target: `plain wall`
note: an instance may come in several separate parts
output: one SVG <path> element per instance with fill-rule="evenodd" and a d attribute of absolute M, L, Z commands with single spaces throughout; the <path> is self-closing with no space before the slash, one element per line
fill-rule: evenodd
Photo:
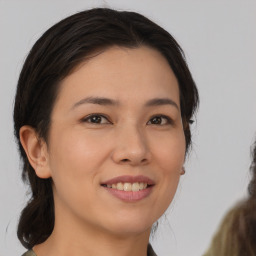
<path fill-rule="evenodd" d="M 199 90 L 201 102 L 196 122 L 193 128 L 193 148 L 186 164 L 186 175 L 181 178 L 181 182 L 174 201 L 164 217 L 160 221 L 160 226 L 152 243 L 159 256 L 197 256 L 202 255 L 209 243 L 222 217 L 229 207 L 246 195 L 247 185 L 249 181 L 250 147 L 256 134 L 256 14 L 256 1 L 252 0 L 224 0 L 220 1 L 200 0 L 144 0 L 70 1 L 8 0 L 0 1 L 0 128 L 0 256 L 14 256 L 21 255 L 25 250 L 19 243 L 16 237 L 16 225 L 20 212 L 26 201 L 26 188 L 21 181 L 21 172 L 19 160 L 13 134 L 12 113 L 15 89 L 20 70 L 27 54 L 34 43 L 45 30 L 61 19 L 78 11 L 92 7 L 103 6 L 141 12 L 169 31 L 177 40 L 185 51 L 189 66 Z"/>

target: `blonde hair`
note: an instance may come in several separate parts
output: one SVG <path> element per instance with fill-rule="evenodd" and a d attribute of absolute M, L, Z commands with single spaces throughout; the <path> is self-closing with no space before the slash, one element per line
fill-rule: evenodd
<path fill-rule="evenodd" d="M 256 139 L 252 151 L 252 163 L 250 169 L 252 174 L 252 178 L 248 187 L 248 191 L 249 193 L 248 198 L 235 205 L 226 215 L 223 220 L 219 228 L 212 241 L 210 247 L 207 252 L 204 256 L 256 256 Z"/>
<path fill-rule="evenodd" d="M 238 204 L 227 213 L 222 222 L 211 243 L 210 247 L 204 256 L 255 256 L 256 254 L 256 204 L 255 200 L 248 199 L 243 201 Z"/>

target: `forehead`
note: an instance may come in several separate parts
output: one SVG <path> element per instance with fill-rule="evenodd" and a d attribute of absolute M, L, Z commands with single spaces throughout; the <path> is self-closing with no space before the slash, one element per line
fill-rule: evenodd
<path fill-rule="evenodd" d="M 144 46 L 136 48 L 113 47 L 103 51 L 81 64 L 68 76 L 63 80 L 61 85 L 58 98 L 62 98 L 67 101 L 68 100 L 75 101 L 82 97 L 89 96 L 96 96 L 109 97 L 117 100 L 136 99 L 143 98 L 162 97 L 168 95 L 179 102 L 179 94 L 178 83 L 176 78 L 166 59 L 158 51 L 147 47 Z"/>

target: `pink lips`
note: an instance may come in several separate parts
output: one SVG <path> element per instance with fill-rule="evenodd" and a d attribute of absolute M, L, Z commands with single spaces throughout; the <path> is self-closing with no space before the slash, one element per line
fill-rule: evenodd
<path fill-rule="evenodd" d="M 120 182 L 124 183 L 126 182 L 130 183 L 141 182 L 146 183 L 151 186 L 149 186 L 143 190 L 135 191 L 124 191 L 107 187 L 108 186 L 103 186 L 103 188 L 107 190 L 109 192 L 114 196 L 124 201 L 129 202 L 135 202 L 143 199 L 149 196 L 152 191 L 154 183 L 151 179 L 145 176 L 139 175 L 141 176 L 121 176 L 102 182 L 102 185 L 107 185 L 116 184 Z"/>

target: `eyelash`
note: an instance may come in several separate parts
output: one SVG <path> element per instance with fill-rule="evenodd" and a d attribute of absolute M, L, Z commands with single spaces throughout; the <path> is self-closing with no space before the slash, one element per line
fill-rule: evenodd
<path fill-rule="evenodd" d="M 154 115 L 154 116 L 150 118 L 150 119 L 147 123 L 147 124 L 155 118 L 157 118 L 166 119 L 166 123 L 164 124 L 151 124 L 154 125 L 158 125 L 162 126 L 165 125 L 169 125 L 173 124 L 173 120 L 169 117 L 165 115 Z"/>
<path fill-rule="evenodd" d="M 93 124 L 111 124 L 113 123 L 109 121 L 109 118 L 102 114 L 97 114 L 98 113 L 94 114 L 91 114 L 87 116 L 80 121 L 85 122 Z M 95 118 L 93 117 L 102 118 L 99 120 L 105 119 L 107 122 L 102 123 L 92 122 L 92 118 Z"/>
<path fill-rule="evenodd" d="M 91 114 L 82 119 L 81 121 L 86 123 L 97 124 L 113 124 L 109 119 L 109 118 L 102 114 L 97 114 L 97 113 L 95 114 Z M 165 115 L 155 115 L 150 118 L 150 119 L 147 123 L 147 125 L 157 125 L 161 126 L 165 125 L 169 125 L 173 124 L 173 120 L 169 117 Z M 153 123 L 149 124 L 156 118 L 160 118 L 162 123 L 163 119 L 167 120 L 165 124 L 161 124 Z M 97 119 L 101 122 L 94 122 L 91 120 L 96 117 L 101 119 Z M 101 123 L 102 119 L 104 119 L 107 121 L 103 123 Z"/>

